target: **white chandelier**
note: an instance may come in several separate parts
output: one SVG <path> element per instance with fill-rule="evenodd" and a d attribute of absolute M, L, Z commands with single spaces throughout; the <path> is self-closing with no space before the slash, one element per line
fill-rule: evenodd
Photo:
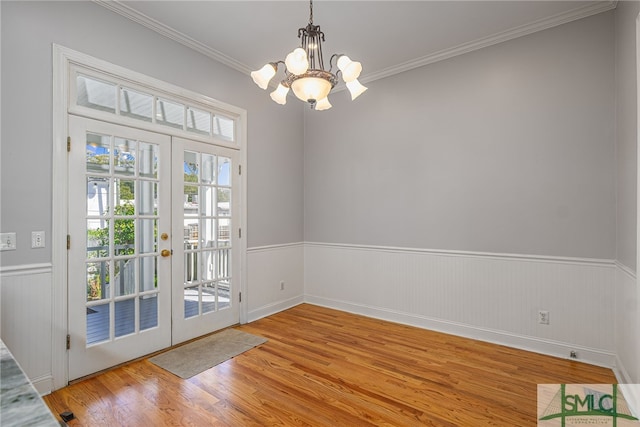
<path fill-rule="evenodd" d="M 329 93 L 338 82 L 337 74 L 340 73 L 353 100 L 368 89 L 357 80 L 362 70 L 362 65 L 358 62 L 353 61 L 347 56 L 343 54 L 333 54 L 330 59 L 328 72 L 324 68 L 321 42 L 325 40 L 324 35 L 319 26 L 313 25 L 313 0 L 310 0 L 310 13 L 309 24 L 304 28 L 298 29 L 298 38 L 301 38 L 301 45 L 286 56 L 285 61 L 280 61 L 268 63 L 259 70 L 250 73 L 254 81 L 261 89 L 266 89 L 278 70 L 278 64 L 285 64 L 285 77 L 270 95 L 275 102 L 282 105 L 286 104 L 288 91 L 292 89 L 296 97 L 302 101 L 310 104 L 311 108 L 319 111 L 332 108 L 328 98 Z M 339 70 L 332 74 L 332 61 L 337 58 L 336 64 Z"/>

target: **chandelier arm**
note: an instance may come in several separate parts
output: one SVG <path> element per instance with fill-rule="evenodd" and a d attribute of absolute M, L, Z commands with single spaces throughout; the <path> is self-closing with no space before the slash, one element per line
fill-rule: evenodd
<path fill-rule="evenodd" d="M 345 55 L 341 53 L 339 54 L 334 54 L 330 57 L 329 64 L 329 71 L 331 72 L 333 68 L 333 62 L 334 58 L 340 58 L 338 57 Z M 336 73 L 336 76 L 340 71 L 339 69 Z"/>
<path fill-rule="evenodd" d="M 317 49 L 319 61 L 319 65 L 321 69 L 324 69 L 323 58 L 322 45 L 320 41 L 321 38 L 324 43 L 324 33 L 319 31 L 317 45 Z"/>

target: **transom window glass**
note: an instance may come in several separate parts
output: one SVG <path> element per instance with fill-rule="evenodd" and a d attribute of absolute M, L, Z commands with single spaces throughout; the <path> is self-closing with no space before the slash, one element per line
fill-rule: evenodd
<path fill-rule="evenodd" d="M 100 78 L 79 73 L 76 76 L 76 105 L 156 124 L 182 130 L 190 134 L 197 134 L 232 143 L 236 143 L 236 119 L 222 115 L 157 94 L 147 93 L 143 90 L 108 81 L 108 77 Z"/>

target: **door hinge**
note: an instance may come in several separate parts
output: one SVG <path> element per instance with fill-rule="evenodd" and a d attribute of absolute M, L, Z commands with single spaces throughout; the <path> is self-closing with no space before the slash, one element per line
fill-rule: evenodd
<path fill-rule="evenodd" d="M 70 248 L 70 235 L 67 235 L 66 244 L 67 250 L 71 249 Z"/>
<path fill-rule="evenodd" d="M 71 343 L 70 336 L 68 333 L 66 336 L 66 349 L 69 350 L 70 350 Z"/>
<path fill-rule="evenodd" d="M 239 294 L 239 302 L 242 302 L 242 295 L 240 291 Z"/>
<path fill-rule="evenodd" d="M 241 165 L 237 165 L 239 166 L 239 175 L 241 175 L 242 174 Z"/>
<path fill-rule="evenodd" d="M 71 138 L 69 135 L 67 138 L 67 152 L 70 152 L 71 146 Z"/>
<path fill-rule="evenodd" d="M 240 227 L 239 230 L 239 238 L 242 238 L 242 231 Z"/>

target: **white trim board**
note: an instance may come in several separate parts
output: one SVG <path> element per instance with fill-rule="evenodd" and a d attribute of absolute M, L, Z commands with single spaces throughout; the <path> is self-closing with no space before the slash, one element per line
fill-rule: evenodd
<path fill-rule="evenodd" d="M 611 352 L 549 340 L 519 335 L 497 330 L 488 329 L 407 313 L 399 312 L 382 308 L 356 304 L 348 302 L 323 298 L 305 294 L 304 302 L 307 303 L 383 320 L 421 328 L 438 332 L 477 340 L 566 359 L 570 351 L 576 351 L 579 356 L 579 361 L 603 367 L 610 368 L 614 367 L 615 354 Z"/>
<path fill-rule="evenodd" d="M 237 147 L 229 147 L 239 151 L 240 164 L 244 166 L 240 186 L 240 197 L 243 208 L 239 224 L 242 229 L 247 229 L 247 142 L 247 111 L 198 93 L 68 48 L 53 43 L 52 47 L 53 51 L 53 90 L 52 183 L 56 195 L 52 202 L 52 293 L 51 298 L 52 312 L 51 371 L 53 379 L 53 388 L 58 389 L 67 385 L 68 368 L 66 348 L 67 320 L 67 256 L 66 243 L 68 214 L 67 173 L 68 164 L 66 144 L 68 133 L 68 116 L 70 112 L 70 69 L 72 65 L 101 71 L 112 75 L 118 79 L 144 85 L 183 99 L 231 114 L 237 119 Z M 240 290 L 247 295 L 246 272 L 246 239 L 240 239 Z M 246 324 L 248 313 L 246 300 L 240 303 L 240 322 Z M 120 122 L 118 115 L 107 118 L 99 116 L 95 118 L 118 124 L 131 125 L 128 121 Z M 174 134 L 169 127 L 148 130 L 174 137 L 184 135 Z M 144 123 L 132 125 L 136 127 L 144 127 Z M 81 115 L 92 116 L 86 112 Z"/>
<path fill-rule="evenodd" d="M 297 296 L 295 297 L 262 306 L 256 309 L 249 311 L 248 316 L 248 323 L 253 322 L 262 318 L 270 316 L 289 309 L 301 304 L 305 302 L 305 296 Z"/>
<path fill-rule="evenodd" d="M 8 266 L 0 266 L 0 277 L 5 277 L 10 276 L 30 274 L 51 273 L 52 271 L 52 263 L 41 263 L 39 264 L 28 264 Z"/>
<path fill-rule="evenodd" d="M 353 244 L 314 242 L 304 242 L 306 247 L 329 247 L 370 251 L 378 251 L 394 253 L 410 253 L 439 255 L 455 257 L 465 257 L 493 259 L 505 259 L 522 260 L 536 262 L 548 262 L 570 264 L 579 264 L 598 265 L 613 268 L 616 266 L 616 261 L 611 259 L 583 258 L 573 257 L 551 256 L 523 254 L 468 251 L 440 249 L 418 248 Z"/>
<path fill-rule="evenodd" d="M 204 44 L 130 7 L 116 0 L 111 1 L 101 0 L 93 0 L 93 2 L 137 23 L 202 54 L 247 75 L 252 71 L 248 66 L 223 53 Z"/>
<path fill-rule="evenodd" d="M 605 1 L 579 7 L 572 10 L 539 20 L 533 23 L 520 26 L 482 38 L 468 42 L 393 66 L 384 69 L 373 73 L 364 75 L 359 80 L 364 83 L 374 81 L 437 62 L 504 42 L 551 28 L 580 19 L 611 10 L 616 7 L 617 1 Z"/>
<path fill-rule="evenodd" d="M 287 309 L 302 303 L 304 298 L 304 245 L 300 243 L 285 244 L 257 247 L 247 250 L 247 266 L 249 295 L 248 320 L 253 321 Z"/>
<path fill-rule="evenodd" d="M 572 350 L 577 352 L 578 360 L 602 366 L 614 367 L 615 341 L 611 331 L 614 327 L 614 289 L 616 270 L 614 261 L 504 254 L 496 254 L 355 245 L 308 243 L 305 247 L 305 301 L 369 316 L 556 356 L 568 358 Z M 538 324 L 538 310 L 549 311 L 550 325 Z"/>
<path fill-rule="evenodd" d="M 617 0 L 608 0 L 585 5 L 532 23 L 520 26 L 485 37 L 468 42 L 374 72 L 361 76 L 360 81 L 365 83 L 374 81 L 473 51 L 567 23 L 614 9 L 617 4 Z M 252 70 L 249 66 L 178 31 L 118 1 L 92 0 L 97 4 L 104 7 L 177 42 L 244 74 L 249 75 Z M 343 83 L 335 88 L 333 92 L 344 91 L 345 87 Z"/>
<path fill-rule="evenodd" d="M 247 248 L 247 252 L 250 253 L 269 251 L 277 250 L 296 247 L 303 247 L 305 243 L 303 242 L 295 242 L 293 243 L 277 244 L 271 245 L 251 247 Z"/>

